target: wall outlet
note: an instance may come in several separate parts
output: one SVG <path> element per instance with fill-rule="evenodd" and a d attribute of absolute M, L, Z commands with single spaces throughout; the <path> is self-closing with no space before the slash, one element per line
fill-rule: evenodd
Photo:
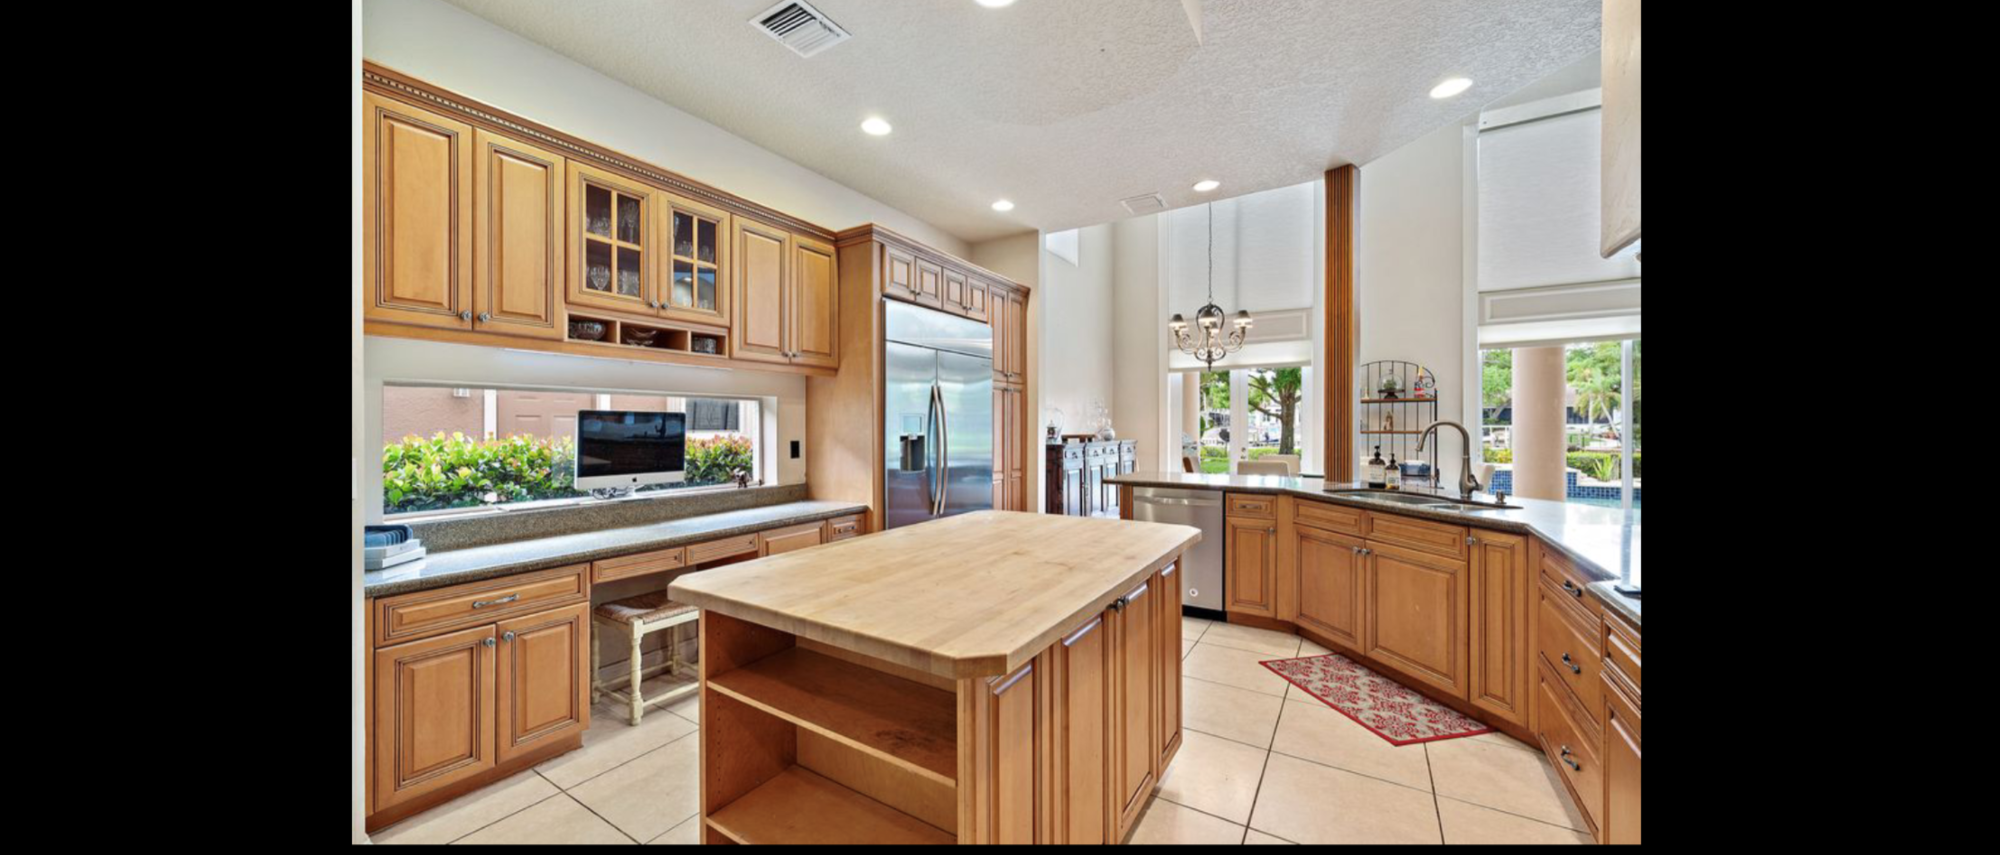
<path fill-rule="evenodd" d="M 800 459 L 802 453 L 800 441 L 795 440 L 790 442 L 790 458 L 794 460 Z"/>

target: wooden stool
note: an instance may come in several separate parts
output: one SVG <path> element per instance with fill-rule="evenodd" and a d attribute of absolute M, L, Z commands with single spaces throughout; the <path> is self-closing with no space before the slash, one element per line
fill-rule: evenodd
<path fill-rule="evenodd" d="M 593 616 L 593 624 L 629 632 L 631 644 L 629 692 L 622 694 L 608 688 L 600 681 L 602 634 L 596 630 L 592 634 L 592 703 L 605 694 L 629 705 L 631 726 L 639 727 L 647 706 L 673 702 L 693 694 L 699 689 L 699 682 L 651 700 L 643 698 L 642 685 L 649 671 L 655 674 L 663 670 L 678 677 L 683 664 L 678 633 L 673 631 L 668 644 L 668 658 L 666 664 L 647 669 L 642 667 L 642 641 L 650 634 L 695 623 L 700 617 L 700 609 L 672 602 L 665 590 L 606 604 L 597 608 Z"/>

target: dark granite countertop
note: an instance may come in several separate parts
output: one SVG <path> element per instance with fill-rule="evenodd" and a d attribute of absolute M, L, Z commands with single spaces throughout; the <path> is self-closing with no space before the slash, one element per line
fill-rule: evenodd
<path fill-rule="evenodd" d="M 1267 494 L 1283 494 L 1461 525 L 1534 535 L 1567 556 L 1581 571 L 1599 581 L 1588 589 L 1598 600 L 1636 626 L 1641 622 L 1641 601 L 1617 594 L 1612 587 L 1619 584 L 1642 585 L 1642 539 L 1641 512 L 1589 505 L 1508 497 L 1508 502 L 1519 509 L 1466 511 L 1419 508 L 1329 492 L 1341 490 L 1365 490 L 1366 484 L 1330 482 L 1323 479 L 1268 476 L 1218 475 L 1155 472 L 1124 474 L 1106 480 L 1110 483 L 1138 487 L 1157 487 Z M 1428 490 L 1404 490 L 1413 494 L 1426 494 Z M 1455 498 L 1457 493 L 1448 491 L 1440 494 Z"/>
<path fill-rule="evenodd" d="M 546 537 L 434 553 L 412 564 L 364 574 L 365 595 L 370 598 L 394 596 L 642 552 L 664 549 L 775 528 L 808 523 L 867 512 L 867 506 L 848 502 L 801 501 L 688 517 L 644 525 Z"/>

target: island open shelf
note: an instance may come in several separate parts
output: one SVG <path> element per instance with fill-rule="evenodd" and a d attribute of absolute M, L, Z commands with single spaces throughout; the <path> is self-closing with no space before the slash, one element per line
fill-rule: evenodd
<path fill-rule="evenodd" d="M 708 818 L 707 828 L 724 836 L 732 843 L 755 845 L 956 845 L 957 838 L 799 766 L 794 766 Z"/>

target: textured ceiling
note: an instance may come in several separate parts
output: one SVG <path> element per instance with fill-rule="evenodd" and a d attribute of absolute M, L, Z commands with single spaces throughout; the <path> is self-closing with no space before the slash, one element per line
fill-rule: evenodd
<path fill-rule="evenodd" d="M 854 37 L 812 59 L 802 59 L 746 23 L 776 0 L 449 0 L 449 2 L 971 242 L 1037 229 L 1059 230 L 1121 219 L 1121 199 L 1159 191 L 1173 208 L 1207 200 L 1189 187 L 1203 177 L 1222 181 L 1224 198 L 1311 180 L 1330 167 L 1369 161 L 1562 68 L 1599 47 L 1600 0 L 1203 0 L 1203 44 L 1178 0 L 1024 0 L 995 11 L 968 0 L 808 0 Z M 1477 81 L 1468 94 L 1440 103 L 1426 94 L 1439 79 L 1457 74 Z M 889 138 L 865 137 L 857 127 L 869 115 L 882 115 L 896 127 Z M 1009 215 L 988 208 L 1002 197 L 1018 203 Z"/>

